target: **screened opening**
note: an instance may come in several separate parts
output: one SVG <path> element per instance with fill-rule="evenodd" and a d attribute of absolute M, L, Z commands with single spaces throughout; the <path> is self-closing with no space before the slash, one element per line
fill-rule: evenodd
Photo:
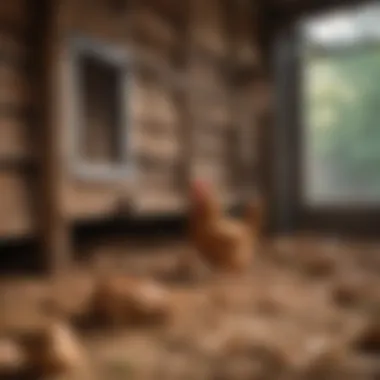
<path fill-rule="evenodd" d="M 302 142 L 301 146 L 302 178 L 301 196 L 305 205 L 310 206 L 332 205 L 337 206 L 351 206 L 357 204 L 380 204 L 380 21 L 380 4 L 370 4 L 332 12 L 303 20 L 300 24 L 301 42 L 300 46 L 301 92 L 300 105 Z"/>

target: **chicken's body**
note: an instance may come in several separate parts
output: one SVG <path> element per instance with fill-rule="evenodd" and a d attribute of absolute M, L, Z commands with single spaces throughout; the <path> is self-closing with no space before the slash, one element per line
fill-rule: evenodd
<path fill-rule="evenodd" d="M 50 320 L 45 324 L 41 330 L 37 331 L 25 338 L 22 344 L 25 354 L 28 367 L 42 376 L 53 376 L 68 375 L 76 373 L 84 375 L 84 371 L 88 371 L 88 364 L 84 348 L 81 344 L 77 336 L 67 323 L 59 317 L 50 317 Z"/>
<path fill-rule="evenodd" d="M 195 189 L 192 200 L 191 208 L 190 227 L 190 237 L 195 247 L 204 260 L 212 267 L 220 270 L 233 272 L 248 269 L 253 255 L 260 228 L 261 217 L 259 207 L 262 205 L 258 203 L 253 203 L 249 205 L 246 216 L 243 220 L 237 220 L 224 216 L 221 208 L 216 199 L 209 192 L 204 189 L 199 190 Z"/>
<path fill-rule="evenodd" d="M 210 266 L 224 270 L 241 270 L 248 266 L 252 253 L 253 241 L 246 226 L 239 222 L 223 219 L 213 223 L 199 223 L 193 232 L 193 239 L 195 247 Z"/>
<path fill-rule="evenodd" d="M 154 282 L 153 280 L 143 279 L 131 276 L 114 275 L 107 278 L 102 278 L 95 287 L 93 297 L 93 307 L 95 312 L 103 318 L 115 324 L 123 324 L 131 322 L 138 322 L 147 319 L 160 319 L 165 317 L 168 310 L 167 304 L 168 302 L 168 294 L 165 288 Z"/>

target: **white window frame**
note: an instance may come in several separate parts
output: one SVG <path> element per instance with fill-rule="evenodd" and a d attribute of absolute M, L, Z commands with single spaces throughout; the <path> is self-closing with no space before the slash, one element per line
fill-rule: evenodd
<path fill-rule="evenodd" d="M 132 154 L 130 104 L 132 83 L 132 63 L 127 52 L 124 48 L 116 46 L 100 41 L 94 39 L 81 36 L 74 36 L 69 38 L 69 67 L 68 122 L 70 130 L 69 147 L 70 154 L 69 157 L 71 172 L 80 179 L 93 181 L 112 182 L 124 180 L 131 175 L 132 169 Z M 120 104 L 120 111 L 119 128 L 121 135 L 117 142 L 121 145 L 117 147 L 121 153 L 121 158 L 120 163 L 99 163 L 93 162 L 85 157 L 81 151 L 82 143 L 84 136 L 83 109 L 84 110 L 81 93 L 80 66 L 80 61 L 82 56 L 92 56 L 108 64 L 119 72 L 121 84 L 120 87 L 121 93 L 119 98 Z"/>

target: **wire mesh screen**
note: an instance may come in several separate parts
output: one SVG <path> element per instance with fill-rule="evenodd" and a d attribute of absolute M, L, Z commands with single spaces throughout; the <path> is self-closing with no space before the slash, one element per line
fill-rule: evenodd
<path fill-rule="evenodd" d="M 302 152 L 303 202 L 309 206 L 318 206 L 322 205 L 347 206 L 366 203 L 371 204 L 380 202 L 380 21 L 380 4 L 376 3 L 338 11 L 306 20 L 300 26 L 302 40 L 300 47 L 302 78 Z"/>

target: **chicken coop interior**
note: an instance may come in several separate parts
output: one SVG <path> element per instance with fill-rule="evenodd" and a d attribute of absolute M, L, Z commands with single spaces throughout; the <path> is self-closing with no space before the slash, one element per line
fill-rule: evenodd
<path fill-rule="evenodd" d="M 380 114 L 380 5 L 378 1 L 340 0 L 2 0 L 0 8 L 0 378 L 8 379 L 169 380 L 380 380 L 380 135 L 378 125 Z"/>

